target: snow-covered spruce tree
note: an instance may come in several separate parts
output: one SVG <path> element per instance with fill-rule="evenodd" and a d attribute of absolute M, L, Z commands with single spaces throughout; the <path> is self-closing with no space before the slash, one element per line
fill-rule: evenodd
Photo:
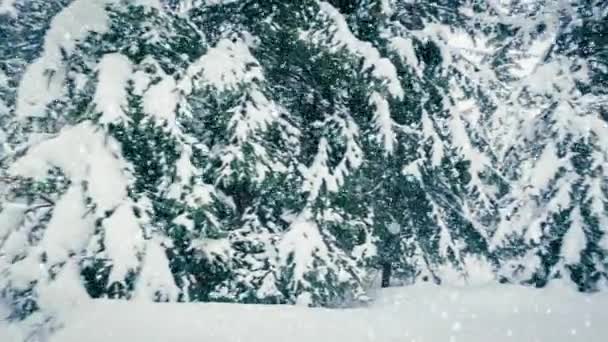
<path fill-rule="evenodd" d="M 539 1 L 527 6 L 509 8 L 514 13 L 527 13 L 527 21 L 513 22 L 509 28 L 514 34 L 512 51 L 528 51 L 508 56 L 518 69 L 510 68 L 509 96 L 504 103 L 513 110 L 504 109 L 501 114 L 515 116 L 507 128 L 516 132 L 515 141 L 506 144 L 505 166 L 513 170 L 510 176 L 516 185 L 505 201 L 505 217 L 494 238 L 493 244 L 502 263 L 501 275 L 506 281 L 524 282 L 542 286 L 556 277 L 571 281 L 582 291 L 591 291 L 605 287 L 607 270 L 606 257 L 607 249 L 606 228 L 607 207 L 606 138 L 608 123 L 605 116 L 606 80 L 606 19 L 608 14 L 606 6 L 592 1 L 583 3 L 559 3 Z"/>
<path fill-rule="evenodd" d="M 206 37 L 186 18 L 153 9 L 148 13 L 144 7 L 132 7 L 115 12 L 115 29 L 110 34 L 117 38 L 117 43 L 130 60 L 140 61 L 140 71 L 133 73 L 133 80 L 142 87 L 143 120 L 153 126 L 153 130 L 137 133 L 141 125 L 131 125 L 135 131 L 126 127 L 119 138 L 129 152 L 131 162 L 150 176 L 143 176 L 140 188 L 137 192 L 151 196 L 151 217 L 158 229 L 159 236 L 163 237 L 165 252 L 168 256 L 171 270 L 177 286 L 181 289 L 179 300 L 207 300 L 217 284 L 226 278 L 228 270 L 224 247 L 227 233 L 232 203 L 221 193 L 203 179 L 203 170 L 209 158 L 209 149 L 191 133 L 200 133 L 193 124 L 193 117 L 189 110 L 187 96 L 201 95 L 192 93 L 191 85 L 192 79 L 197 73 L 197 61 L 207 50 Z M 112 39 L 107 36 L 98 38 L 99 45 Z M 132 26 L 130 30 L 122 32 L 129 22 Z M 148 19 L 137 21 L 141 16 Z"/>
<path fill-rule="evenodd" d="M 486 241 L 496 222 L 496 199 L 506 192 L 499 172 L 494 167 L 495 158 L 489 144 L 485 126 L 491 109 L 491 97 L 485 93 L 476 65 L 487 54 L 484 35 L 473 36 L 473 17 L 486 9 L 465 2 L 444 6 L 434 2 L 407 3 L 384 1 L 362 1 L 358 11 L 348 21 L 360 38 L 371 42 L 396 66 L 400 81 L 407 90 L 405 100 L 390 103 L 394 120 L 401 125 L 403 133 L 397 141 L 403 144 L 392 173 L 374 174 L 375 179 L 389 177 L 387 189 L 375 188 L 384 200 L 400 202 L 380 205 L 397 211 L 398 220 L 394 213 L 379 225 L 380 232 L 401 278 L 408 282 L 420 278 L 431 279 L 437 282 L 466 282 L 491 279 L 491 263 Z M 395 243 L 395 233 L 387 233 L 388 226 L 393 226 L 401 242 Z M 393 192 L 400 188 L 400 196 Z"/>
<path fill-rule="evenodd" d="M 283 7 L 303 12 L 300 27 L 292 25 L 282 39 L 276 40 L 277 29 L 238 13 L 269 15 L 271 6 L 232 4 L 193 9 L 179 14 L 152 7 L 118 3 L 107 9 L 97 3 L 75 1 L 60 14 L 83 11 L 94 17 L 87 32 L 60 32 L 67 41 L 45 41 L 50 48 L 29 67 L 20 85 L 16 116 L 37 118 L 32 130 L 41 137 L 9 169 L 16 186 L 4 200 L 22 203 L 18 211 L 3 210 L 6 238 L 2 244 L 4 292 L 24 315 L 36 309 L 52 286 L 63 286 L 68 279 L 74 288 L 84 285 L 90 297 L 145 298 L 156 300 L 223 300 L 261 302 L 305 302 L 312 305 L 330 304 L 362 293 L 362 271 L 351 257 L 354 243 L 346 249 L 331 227 L 355 234 L 332 219 L 328 195 L 337 191 L 349 168 L 357 168 L 351 158 L 357 158 L 357 127 L 343 107 L 347 95 L 333 95 L 335 84 L 347 85 L 351 79 L 332 80 L 337 76 L 328 66 L 340 64 L 349 55 L 341 44 L 328 52 L 318 39 L 329 39 L 331 31 L 303 33 L 318 11 L 316 6 Z M 251 49 L 261 56 L 292 39 L 310 58 L 299 59 L 297 66 L 306 67 L 313 55 L 323 56 L 308 83 L 318 92 L 310 114 L 293 105 L 290 97 L 274 100 L 271 96 L 281 85 L 271 88 Z M 340 136 L 311 139 L 319 125 L 329 120 L 341 131 Z M 322 159 L 330 145 L 339 150 L 344 142 L 349 149 L 329 165 Z M 48 86 L 34 96 L 35 83 L 46 78 Z M 209 20 L 218 22 L 218 30 L 202 31 Z M 266 56 L 266 65 L 270 70 L 271 56 Z"/>
<path fill-rule="evenodd" d="M 356 238 L 364 227 L 362 217 L 346 212 L 344 202 L 336 203 L 336 195 L 351 172 L 358 167 L 363 154 L 358 145 L 358 128 L 348 108 L 354 97 L 349 88 L 362 81 L 355 78 L 360 53 L 342 41 L 343 28 L 332 25 L 334 18 L 327 15 L 315 1 L 299 3 L 270 2 L 266 5 L 274 9 L 277 19 L 269 23 L 257 21 L 250 29 L 259 43 L 251 50 L 264 68 L 269 91 L 284 111 L 284 115 L 270 139 L 281 150 L 289 153 L 282 158 L 282 165 L 274 172 L 275 176 L 285 174 L 270 194 L 281 201 L 272 200 L 274 205 L 284 202 L 280 210 L 273 209 L 273 219 L 283 231 L 276 244 L 278 263 L 276 277 L 277 287 L 283 294 L 286 301 L 314 305 L 338 305 L 345 300 L 354 299 L 363 293 L 362 284 L 364 273 L 353 257 L 356 247 L 361 244 Z"/>
<path fill-rule="evenodd" d="M 230 227 L 225 233 L 214 240 L 198 240 L 200 252 L 223 261 L 226 274 L 208 293 L 209 299 L 245 302 L 284 302 L 283 294 L 276 288 L 277 265 L 276 241 L 284 228 L 281 219 L 281 208 L 288 203 L 293 192 L 289 191 L 291 173 L 287 170 L 286 162 L 290 148 L 289 138 L 293 130 L 285 118 L 285 110 L 272 99 L 263 68 L 251 52 L 256 40 L 243 26 L 221 23 L 226 27 L 213 38 L 215 42 L 197 61 L 191 64 L 187 71 L 187 76 L 180 85 L 187 96 L 180 106 L 178 121 L 192 140 L 198 157 L 196 167 L 200 170 L 202 179 L 218 188 L 236 213 L 226 224 Z M 223 16 L 238 24 L 240 7 L 229 8 L 221 7 L 194 11 L 194 21 Z"/>
<path fill-rule="evenodd" d="M 156 199 L 166 187 L 163 183 L 175 168 L 172 164 L 176 159 L 175 143 L 158 122 L 145 119 L 140 90 L 134 79 L 134 62 L 111 47 L 114 42 L 108 39 L 105 45 L 96 45 L 93 37 L 77 47 L 78 40 L 83 43 L 84 33 L 69 31 L 71 27 L 60 22 L 61 16 L 71 19 L 70 11 L 83 11 L 99 22 L 89 22 L 89 28 L 111 32 L 106 10 L 94 3 L 79 1 L 73 3 L 57 16 L 53 30 L 76 40 L 54 41 L 52 36 L 45 37 L 47 48 L 39 59 L 29 67 L 19 89 L 19 97 L 25 99 L 22 105 L 17 105 L 17 114 L 25 117 L 38 116 L 50 133 L 41 136 L 9 168 L 13 188 L 2 202 L 13 206 L 2 210 L 1 270 L 3 295 L 14 301 L 16 315 L 25 316 L 58 295 L 55 291 L 70 289 L 72 298 L 89 295 L 122 298 L 143 297 L 153 300 L 176 300 L 179 293 L 169 268 L 165 253 L 166 240 L 162 232 L 164 222 L 156 218 Z M 36 82 L 47 84 L 55 82 L 52 89 L 42 89 L 41 93 L 29 94 L 41 89 L 31 88 Z M 102 55 L 93 53 L 92 47 L 114 51 Z M 58 78 L 45 83 L 46 76 Z M 147 77 L 142 70 L 140 81 Z M 135 154 L 129 148 L 139 149 Z"/>
<path fill-rule="evenodd" d="M 221 39 L 189 71 L 200 76 L 194 77 L 192 101 L 185 107 L 185 117 L 192 117 L 188 126 L 196 130 L 195 134 L 210 152 L 207 165 L 203 165 L 204 177 L 232 199 L 239 216 L 229 234 L 227 251 L 231 274 L 212 295 L 216 299 L 262 302 L 298 302 L 311 305 L 337 305 L 341 302 L 362 295 L 364 272 L 353 255 L 364 255 L 358 239 L 365 227 L 362 213 L 349 213 L 334 199 L 351 171 L 357 168 L 362 154 L 358 145 L 358 128 L 349 110 L 356 96 L 347 89 L 366 80 L 355 78 L 358 67 L 357 58 L 365 57 L 352 44 L 352 36 L 343 41 L 344 27 L 327 26 L 336 19 L 324 13 L 315 1 L 298 4 L 271 1 L 266 3 L 230 4 L 216 10 L 224 16 L 231 15 L 233 26 L 221 26 L 227 33 L 213 33 Z M 193 20 L 217 20 L 220 15 L 211 10 L 193 9 Z M 218 72 L 213 69 L 216 60 L 226 60 L 231 68 Z M 273 20 L 257 20 L 272 15 Z"/>
<path fill-rule="evenodd" d="M 363 80 L 355 78 L 360 67 L 358 60 L 367 58 L 353 44 L 353 37 L 341 25 L 334 8 L 327 4 L 313 4 L 303 3 L 301 7 L 304 25 L 295 26 L 286 20 L 283 24 L 284 28 L 278 37 L 286 46 L 280 54 L 267 62 L 288 58 L 293 62 L 286 66 L 272 67 L 273 76 L 277 82 L 276 92 L 281 91 L 281 100 L 290 113 L 295 125 L 299 129 L 300 149 L 296 157 L 297 171 L 301 180 L 299 193 L 304 200 L 296 207 L 288 209 L 293 221 L 280 242 L 279 249 L 281 266 L 284 270 L 281 281 L 283 287 L 296 290 L 298 301 L 308 301 L 312 304 L 337 302 L 354 299 L 363 293 L 362 283 L 364 274 L 353 258 L 357 246 L 363 243 L 358 238 L 365 226 L 365 213 L 349 212 L 339 194 L 351 173 L 359 167 L 364 157 L 360 144 L 355 108 L 352 102 Z"/>

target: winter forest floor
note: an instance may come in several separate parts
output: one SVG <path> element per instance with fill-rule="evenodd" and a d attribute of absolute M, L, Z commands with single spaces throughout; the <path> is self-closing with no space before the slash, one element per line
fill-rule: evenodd
<path fill-rule="evenodd" d="M 156 304 L 98 300 L 83 304 L 65 314 L 66 325 L 50 338 L 50 342 L 137 342 L 187 342 L 194 341 L 233 342 L 245 341 L 252 342 L 370 341 L 437 342 L 561 342 L 605 342 L 608 337 L 608 294 L 583 295 L 558 285 L 542 290 L 513 286 L 493 286 L 462 288 L 438 287 L 426 285 L 381 290 L 368 308 L 336 310 L 295 307 L 230 304 Z M 0 327 L 0 341 L 20 341 L 19 330 L 16 326 Z"/>

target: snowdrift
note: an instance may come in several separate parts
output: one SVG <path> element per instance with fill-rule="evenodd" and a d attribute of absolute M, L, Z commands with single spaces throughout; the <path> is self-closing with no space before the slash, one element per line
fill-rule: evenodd
<path fill-rule="evenodd" d="M 51 337 L 50 342 L 133 342 L 137 341 L 156 342 L 193 342 L 203 341 L 226 342 L 313 342 L 362 341 L 449 342 L 505 342 L 509 341 L 552 342 L 603 342 L 608 340 L 608 294 L 584 295 L 559 285 L 540 290 L 515 286 L 496 286 L 461 288 L 418 285 L 410 287 L 390 289 L 378 292 L 374 303 L 368 307 L 344 310 L 312 309 L 303 307 L 226 304 L 158 304 L 143 302 L 109 301 L 102 300 L 92 301 L 65 312 L 66 326 Z M 18 336 L 16 328 L 5 327 L 0 340 L 10 341 Z"/>

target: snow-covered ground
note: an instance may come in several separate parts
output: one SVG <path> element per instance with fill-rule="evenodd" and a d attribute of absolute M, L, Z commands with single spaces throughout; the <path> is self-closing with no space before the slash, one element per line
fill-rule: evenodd
<path fill-rule="evenodd" d="M 389 289 L 378 294 L 374 303 L 365 308 L 343 310 L 311 309 L 300 307 L 227 304 L 156 304 L 144 302 L 127 302 L 98 300 L 80 306 L 67 314 L 65 327 L 54 335 L 50 342 L 138 342 L 187 342 L 191 341 L 236 342 L 302 342 L 337 341 L 464 342 L 603 342 L 608 340 L 608 294 L 583 295 L 565 287 L 555 286 L 541 290 L 512 286 L 494 286 L 459 288 L 418 285 L 410 287 Z M 15 328 L 10 329 L 0 327 L 0 341 L 16 341 L 18 335 Z"/>

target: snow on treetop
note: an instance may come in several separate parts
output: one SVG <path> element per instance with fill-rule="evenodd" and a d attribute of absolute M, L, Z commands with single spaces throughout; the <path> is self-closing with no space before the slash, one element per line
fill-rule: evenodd
<path fill-rule="evenodd" d="M 309 200 L 313 200 L 317 198 L 323 185 L 330 191 L 337 191 L 338 187 L 334 178 L 330 172 L 328 162 L 329 159 L 328 152 L 329 147 L 326 138 L 321 138 L 318 145 L 318 151 L 310 167 L 301 169 L 304 177 L 303 190 L 309 193 Z"/>
<path fill-rule="evenodd" d="M 231 110 L 234 114 L 229 122 L 229 126 L 234 128 L 234 136 L 241 144 L 257 130 L 267 130 L 267 125 L 277 119 L 280 111 L 279 107 L 271 100 L 270 100 L 260 91 L 255 89 L 247 93 L 252 101 L 245 101 L 242 106 L 239 106 Z"/>
<path fill-rule="evenodd" d="M 329 117 L 325 120 L 325 124 L 336 124 L 338 128 L 337 133 L 341 135 L 345 141 L 345 149 L 341 159 L 333 168 L 329 161 L 329 156 L 332 151 L 332 147 L 326 138 L 322 137 L 319 141 L 316 154 L 310 166 L 300 165 L 299 170 L 305 179 L 301 189 L 308 193 L 308 201 L 312 203 L 319 195 L 324 186 L 328 192 L 336 192 L 343 184 L 346 178 L 353 169 L 357 169 L 363 162 L 363 152 L 357 141 L 359 133 L 359 128 L 352 118 L 347 116 L 345 118 L 337 114 Z"/>
<path fill-rule="evenodd" d="M 333 31 L 332 44 L 334 50 L 345 47 L 355 54 L 364 58 L 363 70 L 367 70 L 372 68 L 373 75 L 379 79 L 386 81 L 389 93 L 394 97 L 400 99 L 404 97 L 404 91 L 398 78 L 396 68 L 389 59 L 381 57 L 380 53 L 371 43 L 359 40 L 350 29 L 345 18 L 337 9 L 327 2 L 319 2 L 321 14 L 333 22 L 331 30 Z M 304 39 L 309 38 L 314 42 L 322 41 L 324 37 L 319 36 L 320 32 L 303 32 L 302 36 Z"/>
<path fill-rule="evenodd" d="M 414 68 L 414 69 L 419 77 L 422 77 L 422 69 L 418 67 L 419 62 L 414 48 L 413 42 L 411 38 L 398 36 L 396 37 L 390 37 L 390 47 L 399 54 L 399 56 L 403 59 L 405 63 Z"/>
<path fill-rule="evenodd" d="M 44 116 L 45 107 L 64 93 L 65 71 L 61 61 L 63 51 L 69 54 L 73 51 L 78 41 L 86 37 L 89 32 L 104 32 L 107 28 L 107 16 L 104 6 L 116 0 L 76 0 L 54 17 L 46 34 L 42 55 L 33 63 L 28 66 L 19 85 L 17 102 L 16 115 L 21 117 L 36 116 Z"/>
<path fill-rule="evenodd" d="M 243 40 L 239 38 L 226 38 L 221 40 L 196 61 L 190 65 L 186 73 L 186 77 L 180 82 L 179 87 L 187 94 L 192 92 L 193 81 L 214 86 L 219 91 L 235 90 L 238 85 L 244 83 L 250 83 L 256 80 L 264 80 L 262 70 L 254 56 L 250 52 L 248 44 Z"/>

